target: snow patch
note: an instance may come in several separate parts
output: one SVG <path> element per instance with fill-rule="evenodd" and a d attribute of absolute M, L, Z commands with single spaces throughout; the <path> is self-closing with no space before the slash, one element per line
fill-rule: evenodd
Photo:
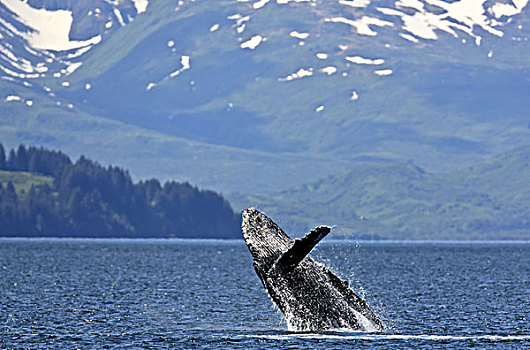
<path fill-rule="evenodd" d="M 369 26 L 374 26 L 383 27 L 387 26 L 391 27 L 395 25 L 390 22 L 381 20 L 375 17 L 363 16 L 362 18 L 354 20 L 342 17 L 338 17 L 326 18 L 323 20 L 326 22 L 341 23 L 349 25 L 355 28 L 358 34 L 363 35 L 371 36 L 375 36 L 378 34 Z"/>
<path fill-rule="evenodd" d="M 82 64 L 82 62 L 78 62 L 74 63 L 70 63 L 66 68 L 66 75 L 69 75 L 76 71 Z"/>
<path fill-rule="evenodd" d="M 277 0 L 277 4 L 288 4 L 290 2 L 300 3 L 303 2 L 308 2 L 311 0 Z"/>
<path fill-rule="evenodd" d="M 365 8 L 369 6 L 370 4 L 370 0 L 339 0 L 339 4 L 357 8 Z"/>
<path fill-rule="evenodd" d="M 320 71 L 328 75 L 331 75 L 336 73 L 337 72 L 337 68 L 334 66 L 329 66 L 322 68 Z"/>
<path fill-rule="evenodd" d="M 385 69 L 383 70 L 378 70 L 374 71 L 374 74 L 378 76 L 388 76 L 394 73 L 393 72 L 391 69 Z"/>
<path fill-rule="evenodd" d="M 290 81 L 296 79 L 298 79 L 311 76 L 313 75 L 313 68 L 306 69 L 302 68 L 301 68 L 296 72 L 291 74 L 283 78 L 278 78 L 278 81 Z"/>
<path fill-rule="evenodd" d="M 241 34 L 244 30 L 246 28 L 246 24 L 244 23 L 240 25 L 241 26 L 236 27 L 236 32 L 239 34 Z"/>
<path fill-rule="evenodd" d="M 413 35 L 399 34 L 405 39 L 416 43 L 419 38 L 433 40 L 439 39 L 436 31 L 446 32 L 456 38 L 458 37 L 457 31 L 463 32 L 474 38 L 479 37 L 474 29 L 479 28 L 500 38 L 505 34 L 496 27 L 504 25 L 495 18 L 510 17 L 521 13 L 528 4 L 530 0 L 514 0 L 507 3 L 498 2 L 486 9 L 488 0 L 459 0 L 455 1 L 427 0 L 422 1 L 416 0 L 398 0 L 395 4 L 397 9 L 385 8 L 377 8 L 379 12 L 389 16 L 398 16 L 403 23 L 403 29 Z M 426 8 L 426 4 L 431 6 L 430 11 Z M 487 13 L 491 14 L 494 18 L 488 18 Z M 509 18 L 507 23 L 511 22 Z"/>
<path fill-rule="evenodd" d="M 101 41 L 101 35 L 95 36 L 85 41 L 70 41 L 69 35 L 73 21 L 72 11 L 64 10 L 49 11 L 45 9 L 36 9 L 32 7 L 26 2 L 22 2 L 18 0 L 3 0 L 2 3 L 19 18 L 22 23 L 34 29 L 34 31 L 28 32 L 16 32 L 21 36 L 27 40 L 31 46 L 37 49 L 59 51 L 63 51 L 70 50 L 97 44 Z"/>
<path fill-rule="evenodd" d="M 92 47 L 93 46 L 86 46 L 88 47 L 84 47 L 77 50 L 73 53 L 68 54 L 67 57 L 69 59 L 76 58 L 80 56 L 89 51 Z"/>
<path fill-rule="evenodd" d="M 383 59 L 373 59 L 364 58 L 360 56 L 348 56 L 344 58 L 351 63 L 369 65 L 380 65 L 384 64 L 385 60 Z"/>
<path fill-rule="evenodd" d="M 255 9 L 259 9 L 266 5 L 270 0 L 261 0 L 257 2 L 252 5 L 253 8 Z"/>
<path fill-rule="evenodd" d="M 146 11 L 149 3 L 148 0 L 132 0 L 135 7 L 137 11 L 137 14 L 140 14 Z"/>
<path fill-rule="evenodd" d="M 290 36 L 298 39 L 303 40 L 307 39 L 309 37 L 309 33 L 304 33 L 296 31 L 291 31 L 290 34 Z"/>
<path fill-rule="evenodd" d="M 184 55 L 182 55 L 181 58 L 180 62 L 182 66 L 181 68 L 173 72 L 169 75 L 170 78 L 174 77 L 182 73 L 182 72 L 191 68 L 190 63 L 190 56 Z"/>
<path fill-rule="evenodd" d="M 127 24 L 124 21 L 120 11 L 116 8 L 113 9 L 114 14 L 118 20 L 121 26 L 125 26 Z"/>
<path fill-rule="evenodd" d="M 265 38 L 260 35 L 256 35 L 254 36 L 248 40 L 242 43 L 241 43 L 240 47 L 244 49 L 248 49 L 253 50 L 265 40 L 267 38 Z"/>
<path fill-rule="evenodd" d="M 22 101 L 22 98 L 20 96 L 14 95 L 8 95 L 5 99 L 6 102 L 17 101 Z"/>
<path fill-rule="evenodd" d="M 417 38 L 409 34 L 402 33 L 398 34 L 403 38 L 409 41 L 414 43 L 418 43 L 420 41 Z M 465 41 L 464 42 L 465 44 Z"/>

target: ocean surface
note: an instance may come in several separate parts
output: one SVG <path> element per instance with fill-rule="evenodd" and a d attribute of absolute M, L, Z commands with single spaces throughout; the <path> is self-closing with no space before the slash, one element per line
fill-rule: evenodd
<path fill-rule="evenodd" d="M 253 269 L 250 254 L 243 241 L 23 239 L 0 239 L 0 349 L 97 349 L 112 348 L 143 349 L 263 349 L 270 348 L 295 349 L 530 349 L 530 243 L 519 242 L 459 243 L 416 243 L 322 242 L 311 255 L 317 260 L 323 262 L 340 276 L 349 280 L 356 292 L 364 296 L 385 322 L 386 331 L 373 333 L 355 332 L 296 333 L 288 331 L 280 313 L 274 308 Z"/>

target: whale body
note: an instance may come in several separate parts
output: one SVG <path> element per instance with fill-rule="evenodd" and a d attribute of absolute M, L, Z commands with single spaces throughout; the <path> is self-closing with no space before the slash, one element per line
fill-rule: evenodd
<path fill-rule="evenodd" d="M 383 330 L 383 324 L 379 318 L 370 308 L 367 303 L 354 293 L 347 282 L 339 278 L 324 265 L 315 261 L 311 257 L 307 256 L 317 243 L 331 231 L 330 226 L 319 226 L 314 229 L 303 238 L 293 240 L 276 224 L 264 214 L 253 208 L 242 210 L 242 234 L 253 258 L 253 267 L 270 297 L 284 315 L 289 330 L 296 331 L 321 331 L 343 329 L 352 330 L 375 331 Z"/>

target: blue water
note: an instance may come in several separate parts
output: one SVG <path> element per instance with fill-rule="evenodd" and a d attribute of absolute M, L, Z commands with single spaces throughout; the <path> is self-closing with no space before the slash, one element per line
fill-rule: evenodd
<path fill-rule="evenodd" d="M 349 279 L 353 286 L 384 319 L 388 330 L 378 333 L 340 332 L 314 333 L 288 333 L 279 312 L 275 310 L 253 270 L 250 254 L 242 241 L 222 241 L 32 240 L 0 239 L 0 349 L 148 348 L 261 349 L 273 347 L 287 349 L 464 349 L 530 349 L 530 243 L 385 243 L 323 242 L 311 256 L 323 261 L 342 277 Z"/>

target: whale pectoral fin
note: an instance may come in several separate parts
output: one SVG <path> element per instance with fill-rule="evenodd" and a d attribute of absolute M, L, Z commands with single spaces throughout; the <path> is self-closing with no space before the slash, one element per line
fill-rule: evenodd
<path fill-rule="evenodd" d="M 285 253 L 280 256 L 274 264 L 273 268 L 280 270 L 284 272 L 290 271 L 296 267 L 310 252 L 332 229 L 328 226 L 318 226 L 301 239 L 295 239 L 294 243 Z"/>

